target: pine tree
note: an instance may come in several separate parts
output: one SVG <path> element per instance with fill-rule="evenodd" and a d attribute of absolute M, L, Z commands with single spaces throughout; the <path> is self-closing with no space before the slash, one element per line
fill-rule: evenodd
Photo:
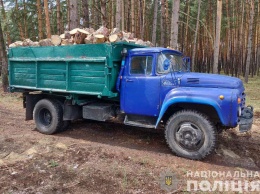
<path fill-rule="evenodd" d="M 2 64 L 1 65 L 1 73 L 2 81 L 2 85 L 4 92 L 7 92 L 8 90 L 8 72 L 7 68 L 8 68 L 7 60 L 7 56 L 6 52 L 5 43 L 4 37 L 2 29 L 2 20 L 0 20 L 0 56 Z"/>
<path fill-rule="evenodd" d="M 180 0 L 174 0 L 174 5 L 172 10 L 172 14 L 171 31 L 171 35 L 170 42 L 171 40 L 170 46 L 174 49 L 178 49 L 178 28 L 179 14 L 180 4 Z"/>
<path fill-rule="evenodd" d="M 248 83 L 249 69 L 251 61 L 252 53 L 252 45 L 253 33 L 253 29 L 254 13 L 254 0 L 248 0 L 248 2 L 250 6 L 250 14 L 249 27 L 248 42 L 247 49 L 248 47 L 247 54 L 246 66 L 245 75 L 245 82 Z"/>
<path fill-rule="evenodd" d="M 157 15 L 158 9 L 158 0 L 154 0 L 154 8 L 153 21 L 152 36 L 152 42 L 155 46 L 156 44 L 156 39 L 157 25 L 157 17 L 158 13 Z"/>
<path fill-rule="evenodd" d="M 216 26 L 216 31 L 214 47 L 214 60 L 213 69 L 213 73 L 218 73 L 218 68 L 219 54 L 220 38 L 221 26 L 222 10 L 222 0 L 218 0 L 217 3 L 217 9 Z"/>
<path fill-rule="evenodd" d="M 44 0 L 44 8 L 45 14 L 46 26 L 47 38 L 51 38 L 51 33 L 50 20 L 49 15 L 48 0 Z"/>
<path fill-rule="evenodd" d="M 70 30 L 74 29 L 78 27 L 78 3 L 77 5 L 78 1 L 76 0 L 69 0 L 69 11 L 68 9 L 69 15 L 69 30 Z"/>
<path fill-rule="evenodd" d="M 43 38 L 43 29 L 42 16 L 41 1 L 42 0 L 37 0 L 37 14 L 38 18 L 37 16 L 38 20 L 38 40 L 44 39 Z"/>

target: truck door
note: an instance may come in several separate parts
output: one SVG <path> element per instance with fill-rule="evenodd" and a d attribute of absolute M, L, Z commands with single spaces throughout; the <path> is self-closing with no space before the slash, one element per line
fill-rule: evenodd
<path fill-rule="evenodd" d="M 140 56 L 134 56 L 130 57 L 128 65 L 125 70 L 122 82 L 123 96 L 121 96 L 121 108 L 124 112 L 128 114 L 132 114 L 152 116 L 158 116 L 159 112 L 160 105 L 159 100 L 160 102 L 160 77 L 155 75 L 153 69 L 155 62 L 156 64 L 155 56 L 151 55 L 142 55 Z"/>

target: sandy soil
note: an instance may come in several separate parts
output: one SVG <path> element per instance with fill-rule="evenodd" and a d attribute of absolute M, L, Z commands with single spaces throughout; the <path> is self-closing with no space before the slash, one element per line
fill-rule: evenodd
<path fill-rule="evenodd" d="M 160 173 L 168 169 L 175 173 L 179 182 L 177 190 L 172 191 L 176 193 L 186 193 L 186 186 L 187 172 L 214 170 L 219 171 L 260 171 L 260 114 L 256 113 L 252 132 L 238 135 L 235 128 L 222 133 L 219 138 L 219 145 L 214 154 L 202 161 L 192 161 L 174 156 L 165 143 L 163 131 L 148 131 L 139 128 L 126 126 L 119 124 L 88 121 L 79 121 L 72 123 L 67 131 L 51 136 L 41 134 L 35 130 L 34 121 L 24 121 L 24 110 L 22 106 L 22 100 L 19 94 L 4 94 L 0 90 L 0 193 L 105 193 L 167 193 L 161 189 L 159 182 Z"/>

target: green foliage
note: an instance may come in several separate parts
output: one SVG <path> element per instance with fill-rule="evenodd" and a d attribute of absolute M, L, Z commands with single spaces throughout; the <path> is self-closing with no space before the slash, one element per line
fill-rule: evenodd
<path fill-rule="evenodd" d="M 5 31 L 9 30 L 12 43 L 21 39 L 20 31 L 19 27 L 19 23 L 21 24 L 22 30 L 25 36 L 25 38 L 29 38 L 34 41 L 38 41 L 38 18 L 37 11 L 36 0 L 32 1 L 26 0 L 18 0 L 16 5 L 14 0 L 6 0 L 4 4 L 5 8 L 6 20 L 2 22 L 4 32 Z M 51 23 L 51 29 L 52 34 L 57 34 L 57 32 L 56 1 L 49 1 L 49 11 Z M 67 7 L 66 0 L 60 0 L 61 11 L 61 15 L 62 21 L 65 27 L 67 20 Z M 43 2 L 41 3 L 42 11 L 43 33 L 46 34 L 45 26 L 45 22 L 44 18 L 45 18 L 43 7 L 44 7 Z M 3 8 L 1 14 L 3 17 Z"/>
<path fill-rule="evenodd" d="M 49 163 L 49 167 L 57 167 L 59 165 L 56 161 L 52 160 L 50 160 Z"/>

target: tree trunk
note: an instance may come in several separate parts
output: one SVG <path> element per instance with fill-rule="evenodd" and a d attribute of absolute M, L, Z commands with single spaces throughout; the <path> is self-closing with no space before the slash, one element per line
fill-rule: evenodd
<path fill-rule="evenodd" d="M 196 49 L 197 43 L 196 45 L 197 41 L 197 37 L 199 25 L 200 13 L 201 0 L 198 0 L 198 11 L 197 16 L 196 27 L 194 41 L 193 47 L 192 60 L 192 71 L 196 70 L 195 69 L 195 59 Z"/>
<path fill-rule="evenodd" d="M 217 3 L 217 10 L 216 27 L 216 33 L 214 47 L 214 58 L 213 69 L 213 73 L 217 74 L 218 72 L 218 65 L 219 53 L 220 39 L 221 25 L 222 9 L 222 0 L 218 0 Z"/>
<path fill-rule="evenodd" d="M 188 41 L 188 33 L 189 27 L 188 29 L 189 25 L 190 13 L 190 0 L 188 0 L 187 3 L 188 4 L 187 11 L 186 21 L 185 34 L 185 41 L 184 39 L 185 45 L 184 43 L 185 47 L 184 50 L 186 50 L 186 52 L 189 51 L 189 45 L 190 43 Z"/>
<path fill-rule="evenodd" d="M 19 31 L 21 41 L 22 40 L 24 40 L 25 36 L 24 38 L 24 33 L 20 19 L 21 18 L 16 18 Z M 18 8 L 18 4 L 17 0 L 15 0 L 15 12 L 18 13 L 19 12 Z"/>
<path fill-rule="evenodd" d="M 2 62 L 1 66 L 2 64 L 1 71 L 2 81 L 2 85 L 4 92 L 7 92 L 8 90 L 8 71 L 7 56 L 5 48 L 5 42 L 3 34 L 2 28 L 1 24 L 2 22 L 0 19 L 0 57 Z"/>
<path fill-rule="evenodd" d="M 250 6 L 250 14 L 249 29 L 248 40 L 248 44 L 247 49 L 248 47 L 247 54 L 246 66 L 245 75 L 245 83 L 248 83 L 249 69 L 251 61 L 252 47 L 253 30 L 254 13 L 254 0 L 249 0 Z"/>
<path fill-rule="evenodd" d="M 108 24 L 107 19 L 107 15 L 106 17 L 107 13 L 106 14 L 107 10 L 106 12 L 106 6 L 107 0 L 101 0 L 101 12 L 102 26 L 108 27 L 107 26 Z"/>
<path fill-rule="evenodd" d="M 83 27 L 89 28 L 89 0 L 83 0 L 82 2 L 83 6 L 82 4 L 83 8 Z"/>
<path fill-rule="evenodd" d="M 234 27 L 232 30 L 232 35 L 233 39 L 232 44 L 232 55 L 236 55 L 237 54 L 236 50 L 237 51 L 236 45 L 237 35 L 236 30 Z M 236 56 L 234 57 L 232 57 L 230 68 L 231 70 L 231 76 L 234 76 L 235 71 L 235 67 L 237 58 Z M 237 18 L 235 15 L 235 6 L 233 6 L 233 10 L 232 12 L 233 16 L 233 20 L 232 24 L 233 26 L 237 26 L 236 22 Z M 237 6 L 239 5 L 237 4 L 236 4 Z"/>
<path fill-rule="evenodd" d="M 240 56 L 239 41 L 240 37 L 241 39 L 239 31 L 239 26 L 240 22 L 239 17 L 237 14 L 235 17 L 235 26 L 236 26 L 238 27 L 234 30 L 235 35 L 234 48 L 235 58 L 233 66 L 233 70 L 236 77 L 238 77 L 239 73 L 239 70 L 240 66 L 239 68 Z M 240 2 L 235 5 L 240 9 Z M 230 57 L 228 57 L 228 60 L 230 60 Z M 228 53 L 229 54 L 230 54 L 229 50 Z"/>
<path fill-rule="evenodd" d="M 70 20 L 69 21 L 69 30 L 70 30 L 74 29 L 78 27 L 78 11 L 77 0 L 70 0 L 69 9 Z"/>
<path fill-rule="evenodd" d="M 135 5 L 135 27 L 136 37 L 139 37 L 140 35 L 140 30 L 139 25 L 140 27 L 139 23 L 140 24 L 139 20 L 140 16 L 140 8 L 138 4 L 137 5 L 136 7 Z M 135 0 L 135 4 L 136 2 L 136 0 Z"/>
<path fill-rule="evenodd" d="M 143 1 L 141 0 L 139 0 L 140 14 L 139 22 L 140 24 L 140 38 L 143 39 L 144 39 L 144 22 L 143 18 L 144 20 L 144 16 Z"/>
<path fill-rule="evenodd" d="M 170 32 L 170 25 L 171 23 L 169 17 L 169 5 L 168 0 L 166 0 L 166 15 L 165 13 L 166 17 L 166 29 L 165 27 L 166 31 L 166 44 L 165 42 L 166 46 L 170 46 L 170 40 L 169 42 L 170 38 L 169 36 Z"/>
<path fill-rule="evenodd" d="M 37 0 L 37 8 L 38 24 L 38 40 L 44 39 L 43 38 L 43 24 L 42 13 L 41 4 L 41 0 Z"/>
<path fill-rule="evenodd" d="M 248 23 L 249 25 L 249 21 L 248 21 L 245 19 L 250 17 L 248 13 L 249 8 L 248 3 L 245 2 L 244 5 L 244 11 L 246 14 L 246 18 L 244 18 L 244 25 L 242 30 L 243 34 L 242 34 L 243 36 L 242 41 L 243 39 L 242 46 L 242 54 L 243 52 L 242 57 L 243 55 L 242 62 L 242 71 L 244 77 L 245 75 L 245 69 L 246 63 L 247 49 L 248 51 L 247 46 L 248 42 L 249 28 Z"/>
<path fill-rule="evenodd" d="M 98 20 L 99 16 L 98 18 L 98 12 L 96 11 L 93 12 L 93 10 L 97 10 L 96 9 L 95 5 L 97 4 L 97 0 L 92 0 L 92 12 L 94 13 L 90 14 L 93 16 L 91 16 L 92 18 L 92 22 L 94 25 L 95 23 L 97 27 L 99 23 Z"/>
<path fill-rule="evenodd" d="M 153 45 L 157 46 L 156 45 L 156 40 L 157 24 L 157 18 L 158 12 L 157 14 L 158 10 L 158 0 L 154 0 L 154 8 L 153 21 L 152 36 L 152 41 Z"/>
<path fill-rule="evenodd" d="M 25 38 L 28 38 L 28 32 L 27 27 L 28 29 L 27 20 L 27 13 L 25 0 L 23 0 L 23 19 L 24 33 Z"/>
<path fill-rule="evenodd" d="M 70 28 L 70 0 L 66 0 L 67 8 L 67 25 L 66 30 L 69 30 Z"/>
<path fill-rule="evenodd" d="M 122 0 L 121 5 L 121 29 L 124 30 L 125 30 L 125 15 L 124 17 L 125 13 L 125 5 L 124 0 Z"/>
<path fill-rule="evenodd" d="M 142 13 L 141 18 L 142 16 L 141 21 L 141 30 L 140 28 L 141 32 L 140 31 L 141 34 L 141 39 L 144 39 L 144 35 L 145 23 L 145 19 L 146 11 L 145 13 L 146 9 L 146 0 L 140 0 L 140 8 L 142 9 Z"/>
<path fill-rule="evenodd" d="M 161 36 L 160 45 L 163 47 L 167 46 L 165 44 L 165 32 L 166 34 L 165 29 L 166 23 L 165 18 L 166 20 L 165 15 L 165 0 L 161 0 L 161 24 L 160 26 L 161 30 L 160 28 L 161 34 Z"/>
<path fill-rule="evenodd" d="M 259 76 L 260 59 L 260 25 L 257 25 L 257 33 L 256 35 L 257 39 L 256 48 L 257 46 L 256 52 L 256 56 L 257 54 L 256 58 L 256 62 L 257 66 L 256 75 Z M 260 16 L 260 4 L 258 4 L 257 13 L 258 13 L 257 18 L 259 18 Z"/>
<path fill-rule="evenodd" d="M 134 15 L 134 0 L 131 0 L 131 32 L 134 33 L 135 33 L 135 29 L 134 31 L 135 27 L 135 22 L 134 18 L 135 20 Z"/>
<path fill-rule="evenodd" d="M 226 42 L 225 44 L 226 46 L 224 50 L 226 51 L 226 61 L 224 69 L 224 72 L 228 74 L 229 73 L 230 59 L 230 23 L 229 8 L 229 0 L 226 0 L 226 10 L 227 22 L 226 37 Z"/>
<path fill-rule="evenodd" d="M 173 6 L 171 27 L 171 32 L 170 45 L 172 48 L 177 50 L 178 48 L 178 26 L 179 16 L 180 0 L 174 0 L 174 4 Z"/>
<path fill-rule="evenodd" d="M 60 0 L 56 0 L 57 14 L 57 34 L 62 34 L 61 29 L 61 19 L 60 4 Z"/>
<path fill-rule="evenodd" d="M 6 13 L 5 12 L 3 0 L 0 0 L 2 8 L 3 19 L 5 24 L 6 24 L 6 31 L 5 31 L 8 44 L 8 45 L 11 44 L 11 39 L 9 29 L 8 23 L 6 19 Z"/>
<path fill-rule="evenodd" d="M 114 26 L 114 0 L 110 0 L 111 4 L 110 2 L 110 28 L 111 30 Z"/>
<path fill-rule="evenodd" d="M 120 27 L 120 23 L 122 18 L 121 17 L 121 0 L 117 0 L 116 5 L 116 28 L 122 29 Z"/>
<path fill-rule="evenodd" d="M 215 36 L 213 36 L 214 32 L 215 32 L 213 14 L 212 14 L 214 10 L 213 8 L 212 1 L 208 1 L 207 8 L 207 17 L 208 15 L 207 19 L 206 17 L 209 28 L 209 32 L 212 36 L 212 39 L 209 40 L 212 40 L 208 42 L 211 44 L 209 44 L 207 53 L 208 53 L 209 62 L 210 62 L 208 66 L 208 73 L 213 72 L 213 66 L 214 56 L 213 58 L 214 46 Z"/>
<path fill-rule="evenodd" d="M 253 59 L 252 72 L 251 76 L 252 78 L 255 74 L 256 76 L 257 66 L 257 47 L 258 39 L 257 35 L 258 33 L 258 29 L 259 25 L 257 25 L 259 13 L 259 5 L 258 3 L 257 9 L 256 11 L 258 12 L 254 13 L 254 19 L 253 23 L 256 24 L 253 28 L 254 28 L 253 41 L 253 57 L 252 55 Z"/>
<path fill-rule="evenodd" d="M 48 0 L 44 0 L 44 8 L 46 20 L 46 26 L 47 38 L 51 38 L 51 31 L 50 24 L 49 11 L 48 4 Z"/>

